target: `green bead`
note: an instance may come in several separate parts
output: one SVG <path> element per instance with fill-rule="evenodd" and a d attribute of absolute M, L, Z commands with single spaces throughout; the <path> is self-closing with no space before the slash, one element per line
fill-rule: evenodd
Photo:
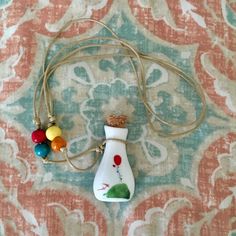
<path fill-rule="evenodd" d="M 38 156 L 43 158 L 47 156 L 50 151 L 50 147 L 47 145 L 49 144 L 43 143 L 39 144 L 37 144 L 34 149 L 35 154 Z"/>
<path fill-rule="evenodd" d="M 46 136 L 48 140 L 52 141 L 55 137 L 60 136 L 61 136 L 62 132 L 60 128 L 58 126 L 54 125 L 50 127 L 46 130 Z"/>

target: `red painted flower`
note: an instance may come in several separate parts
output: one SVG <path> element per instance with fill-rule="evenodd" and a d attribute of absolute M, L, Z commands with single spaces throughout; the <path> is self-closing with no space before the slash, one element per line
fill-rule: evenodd
<path fill-rule="evenodd" d="M 121 163 L 122 159 L 120 155 L 115 155 L 114 158 L 114 162 L 118 167 Z"/>

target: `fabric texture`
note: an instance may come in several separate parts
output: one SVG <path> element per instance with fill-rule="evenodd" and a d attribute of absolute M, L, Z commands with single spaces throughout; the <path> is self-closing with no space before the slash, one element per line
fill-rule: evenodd
<path fill-rule="evenodd" d="M 88 1 L 74 0 L 0 0 L 0 206 L 0 236 L 27 235 L 57 236 L 90 235 L 118 235 L 142 236 L 171 235 L 236 236 L 236 231 L 236 76 L 235 54 L 236 46 L 236 1 L 232 0 L 123 0 L 119 1 L 103 0 L 92 0 Z M 55 73 L 50 83 L 54 100 L 55 113 L 64 138 L 69 141 L 70 153 L 78 153 L 101 141 L 104 137 L 104 125 L 105 115 L 117 111 L 129 117 L 127 154 L 135 177 L 135 193 L 131 201 L 124 203 L 106 203 L 96 200 L 93 194 L 92 185 L 98 164 L 91 170 L 79 173 L 71 170 L 67 164 L 58 165 L 52 164 L 45 165 L 33 153 L 34 145 L 31 140 L 31 133 L 35 128 L 32 122 L 33 115 L 32 104 L 34 88 L 41 71 L 46 48 L 54 35 L 67 21 L 82 17 L 91 17 L 102 21 L 108 25 L 123 39 L 141 51 L 167 60 L 175 64 L 201 84 L 207 99 L 207 112 L 205 120 L 198 129 L 186 136 L 174 139 L 160 137 L 148 125 L 147 113 L 138 93 L 137 82 L 127 59 L 115 55 L 111 58 L 83 61 L 61 67 Z M 197 116 L 202 108 L 199 98 L 189 85 L 167 70 L 154 63 L 145 63 L 148 98 L 154 110 L 165 119 L 183 124 Z M 50 53 L 54 55 L 63 45 L 87 35 L 109 35 L 106 30 L 95 24 L 85 24 L 83 28 L 72 27 L 61 37 Z"/>

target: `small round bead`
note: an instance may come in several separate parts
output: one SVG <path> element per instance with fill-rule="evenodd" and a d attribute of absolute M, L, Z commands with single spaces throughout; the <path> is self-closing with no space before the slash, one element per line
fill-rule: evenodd
<path fill-rule="evenodd" d="M 55 137 L 51 143 L 51 146 L 52 150 L 56 152 L 60 151 L 60 149 L 66 147 L 67 143 L 66 142 L 62 137 L 58 136 L 56 138 Z"/>
<path fill-rule="evenodd" d="M 50 151 L 50 147 L 47 145 L 49 144 L 43 143 L 39 144 L 37 144 L 34 149 L 35 154 L 40 157 L 44 157 L 43 158 L 47 156 Z"/>
<path fill-rule="evenodd" d="M 41 143 L 45 141 L 46 141 L 47 138 L 46 137 L 45 131 L 41 129 L 36 129 L 38 130 L 33 131 L 31 135 L 32 141 L 35 143 Z"/>
<path fill-rule="evenodd" d="M 61 136 L 62 132 L 60 128 L 58 126 L 54 125 L 50 127 L 46 130 L 46 136 L 48 140 L 52 141 L 55 137 L 60 136 Z"/>

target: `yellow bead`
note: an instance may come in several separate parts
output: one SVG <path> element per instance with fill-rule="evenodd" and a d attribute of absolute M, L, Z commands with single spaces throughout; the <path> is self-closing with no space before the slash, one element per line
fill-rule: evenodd
<path fill-rule="evenodd" d="M 46 136 L 48 140 L 52 141 L 55 137 L 60 136 L 61 136 L 62 132 L 60 128 L 59 127 L 54 125 L 54 126 L 49 127 L 46 131 Z"/>

